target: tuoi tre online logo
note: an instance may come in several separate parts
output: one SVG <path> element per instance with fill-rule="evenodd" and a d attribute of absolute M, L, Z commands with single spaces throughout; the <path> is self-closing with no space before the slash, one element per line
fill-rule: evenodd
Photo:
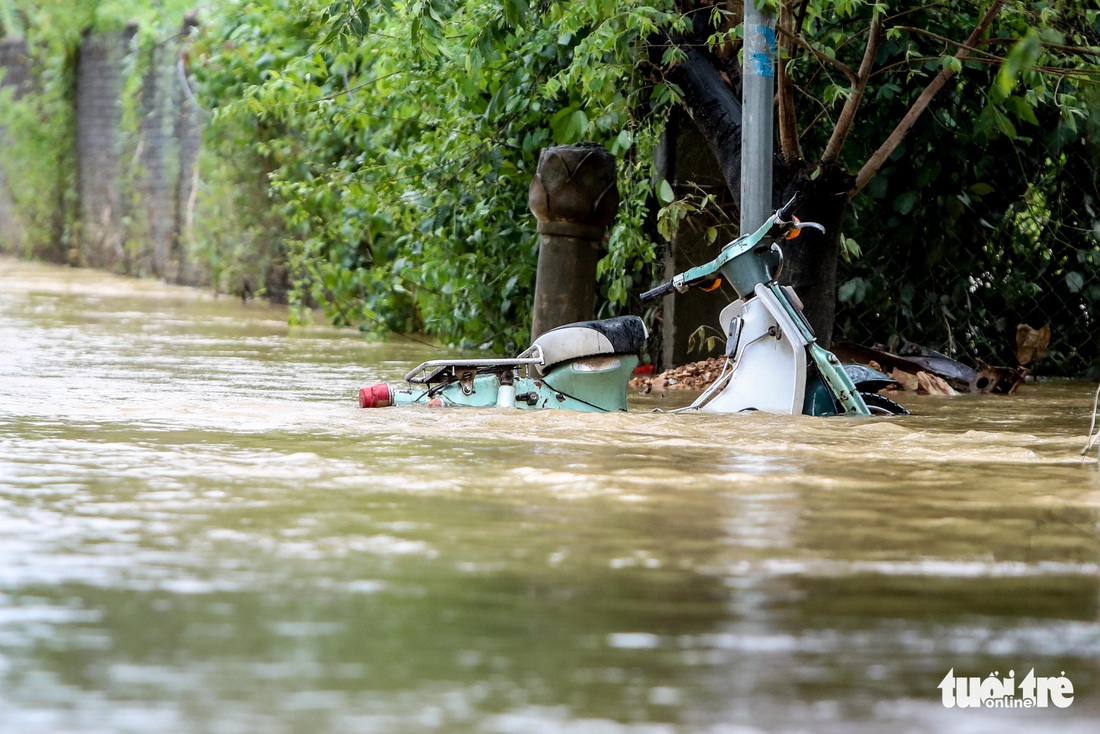
<path fill-rule="evenodd" d="M 999 673 L 995 671 L 985 678 L 973 677 L 955 677 L 953 667 L 937 686 L 942 691 L 942 702 L 945 707 L 974 708 L 980 707 L 993 708 L 1044 708 L 1051 704 L 1059 708 L 1065 708 L 1073 704 L 1074 694 L 1072 682 L 1066 677 L 1064 671 L 1057 677 L 1034 676 L 1034 668 L 1017 684 L 1014 671 L 1010 670 L 1007 677 L 998 678 Z"/>

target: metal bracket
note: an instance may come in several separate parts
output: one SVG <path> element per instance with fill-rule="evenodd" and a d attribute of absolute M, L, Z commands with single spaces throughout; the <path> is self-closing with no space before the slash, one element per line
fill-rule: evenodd
<path fill-rule="evenodd" d="M 439 378 L 446 372 L 449 381 L 456 376 L 459 370 L 470 369 L 476 372 L 480 367 L 490 371 L 508 369 L 515 370 L 520 367 L 545 364 L 541 346 L 533 345 L 514 358 L 496 359 L 477 359 L 433 360 L 421 363 L 406 375 L 405 381 L 415 384 L 429 384 L 441 381 Z"/>
<path fill-rule="evenodd" d="M 744 324 L 744 319 L 739 316 L 731 319 L 727 336 L 726 355 L 730 358 L 734 358 L 738 348 Z"/>
<path fill-rule="evenodd" d="M 458 378 L 463 394 L 468 396 L 474 393 L 473 382 L 476 376 L 477 372 L 476 368 L 472 367 L 456 367 L 455 369 L 458 374 Z"/>

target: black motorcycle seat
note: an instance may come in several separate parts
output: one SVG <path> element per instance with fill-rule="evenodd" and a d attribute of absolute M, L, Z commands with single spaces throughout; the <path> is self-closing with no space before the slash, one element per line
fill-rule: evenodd
<path fill-rule="evenodd" d="M 541 347 L 544 361 L 538 370 L 544 374 L 551 366 L 575 359 L 587 357 L 607 355 L 636 354 L 641 351 L 648 338 L 648 332 L 642 319 L 637 316 L 623 316 L 608 319 L 579 322 L 560 326 L 545 332 L 535 339 L 533 344 Z"/>

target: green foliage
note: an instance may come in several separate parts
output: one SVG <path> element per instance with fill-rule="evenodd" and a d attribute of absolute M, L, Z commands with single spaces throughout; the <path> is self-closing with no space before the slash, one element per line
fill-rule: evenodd
<path fill-rule="evenodd" d="M 240 1 L 211 19 L 193 48 L 202 99 L 213 110 L 211 139 L 222 156 L 245 154 L 268 179 L 273 200 L 289 235 L 297 303 L 322 305 L 334 322 L 402 330 L 424 330 L 462 346 L 509 350 L 526 341 L 537 249 L 534 222 L 526 207 L 526 191 L 543 147 L 591 139 L 606 144 L 619 158 L 619 183 L 624 203 L 599 269 L 602 291 L 611 311 L 626 306 L 628 292 L 649 281 L 652 250 L 642 233 L 651 191 L 650 163 L 657 130 L 650 83 L 638 76 L 648 34 L 679 21 L 669 8 L 641 2 L 551 4 L 535 14 L 522 2 L 495 4 L 430 0 L 383 5 L 295 0 Z"/>
<path fill-rule="evenodd" d="M 1042 369 L 1076 375 L 1100 364 L 1095 331 L 1100 302 L 1087 284 L 1100 280 L 1096 257 L 1100 241 L 1100 182 L 1095 169 L 1100 153 L 1095 125 L 1100 111 L 1100 87 L 1095 55 L 1100 49 L 1099 11 L 1074 2 L 1010 3 L 989 32 L 990 39 L 940 95 L 897 152 L 854 204 L 859 218 L 848 222 L 846 235 L 859 242 L 862 255 L 840 265 L 838 326 L 846 338 L 869 343 L 919 342 L 967 358 L 1014 364 L 1014 336 L 1017 323 L 1052 324 L 1054 346 Z M 906 31 L 889 36 L 879 54 L 878 65 L 894 72 L 883 75 L 862 127 L 855 129 L 845 152 L 853 162 L 862 159 L 922 89 L 898 76 L 912 73 L 910 63 L 942 53 L 942 41 Z M 953 23 L 936 31 L 939 37 L 963 38 L 975 19 L 973 15 L 939 19 Z M 912 14 L 906 23 L 912 27 L 933 27 Z"/>
<path fill-rule="evenodd" d="M 57 145 L 57 139 L 73 139 L 73 119 L 64 103 L 65 88 L 52 89 L 50 94 L 34 95 L 15 103 L 12 88 L 0 89 L 0 126 L 5 127 L 7 139 L 19 138 L 19 145 L 6 145 L 0 156 L 0 165 L 8 182 L 19 181 L 19 186 L 10 186 L 8 190 L 26 233 L 23 255 L 43 257 L 61 262 L 66 256 L 70 220 L 65 214 L 71 207 L 75 177 L 75 154 L 71 147 Z"/>
<path fill-rule="evenodd" d="M 0 37 L 8 36 L 13 37 L 20 37 L 24 34 L 22 25 L 17 19 L 10 0 L 0 0 Z"/>
<path fill-rule="evenodd" d="M 960 2 L 887 4 L 855 1 L 794 3 L 796 14 L 804 12 L 800 42 L 793 50 L 788 68 L 795 82 L 802 146 L 808 157 L 823 147 L 855 86 L 853 76 L 861 66 L 872 20 L 877 15 L 883 32 L 857 117 L 840 153 L 840 163 L 854 172 L 868 159 L 940 70 L 955 74 L 866 188 L 852 203 L 859 217 L 849 218 L 839 238 L 838 327 L 839 337 L 867 343 L 912 340 L 965 357 L 1011 363 L 1016 323 L 1052 324 L 1057 345 L 1046 369 L 1077 373 L 1100 363 L 1100 352 L 1094 336 L 1098 303 L 1089 299 L 1088 284 L 1100 276 L 1090 260 L 1100 231 L 1100 190 L 1095 165 L 1100 138 L 1087 129 L 1098 117 L 1100 14 L 1094 3 L 1071 0 L 1007 2 L 965 60 L 955 56 L 991 3 Z"/>
<path fill-rule="evenodd" d="M 659 201 L 664 205 L 657 214 L 657 230 L 664 238 L 671 240 L 683 222 L 694 216 L 700 222 L 702 217 L 716 210 L 716 194 L 706 194 L 702 189 L 695 188 L 677 198 L 671 185 L 663 180 L 659 183 L 657 194 Z M 717 236 L 717 228 L 712 226 L 707 229 L 707 238 L 710 243 L 714 242 Z"/>

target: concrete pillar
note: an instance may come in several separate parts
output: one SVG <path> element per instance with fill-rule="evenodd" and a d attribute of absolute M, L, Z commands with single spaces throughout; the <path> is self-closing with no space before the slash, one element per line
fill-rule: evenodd
<path fill-rule="evenodd" d="M 589 143 L 548 148 L 542 151 L 537 171 L 529 190 L 529 208 L 537 218 L 540 243 L 531 338 L 563 324 L 592 319 L 594 315 L 597 263 L 601 256 L 607 228 L 614 221 L 620 201 L 616 183 L 616 164 L 614 156 L 601 146 Z"/>
<path fill-rule="evenodd" d="M 174 136 L 178 146 L 178 160 L 174 207 L 175 216 L 173 257 L 177 282 L 193 285 L 201 281 L 203 274 L 201 267 L 188 258 L 185 243 L 189 241 L 196 201 L 200 154 L 202 143 L 203 112 L 191 92 L 191 81 L 188 77 L 188 56 L 178 56 L 172 61 L 175 66 Z M 197 16 L 189 15 L 183 21 L 180 38 L 181 45 L 185 45 L 198 24 Z"/>

